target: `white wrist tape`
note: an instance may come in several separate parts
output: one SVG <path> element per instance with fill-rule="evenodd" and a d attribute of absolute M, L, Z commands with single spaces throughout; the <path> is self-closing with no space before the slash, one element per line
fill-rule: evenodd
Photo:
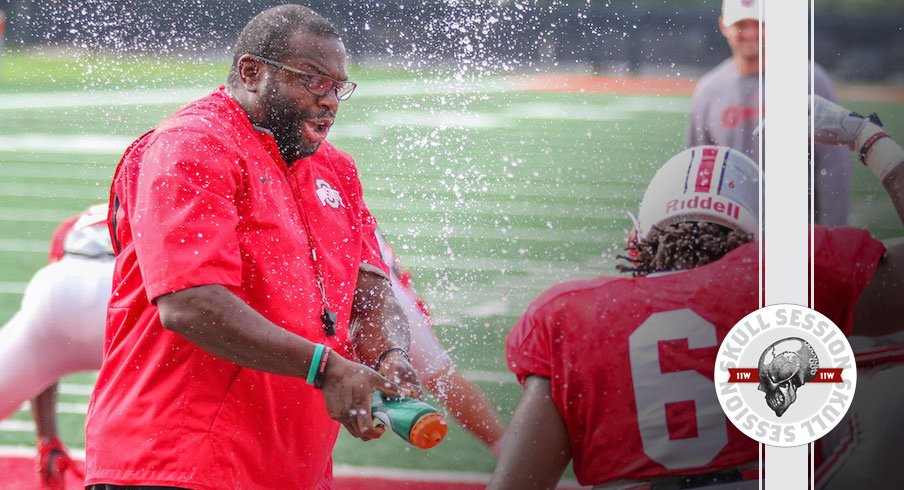
<path fill-rule="evenodd" d="M 904 160 L 904 150 L 877 125 L 872 123 L 867 123 L 857 135 L 854 148 L 859 151 L 861 160 L 876 176 L 880 182 L 899 164 Z"/>
<path fill-rule="evenodd" d="M 864 159 L 864 163 L 876 176 L 882 183 L 886 176 L 899 165 L 904 162 L 904 149 L 892 139 L 886 135 L 876 140 L 871 147 L 867 149 Z"/>

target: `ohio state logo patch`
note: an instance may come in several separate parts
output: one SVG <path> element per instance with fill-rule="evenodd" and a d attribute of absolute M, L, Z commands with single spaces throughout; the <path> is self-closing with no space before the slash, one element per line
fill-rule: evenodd
<path fill-rule="evenodd" d="M 325 206 L 329 205 L 333 208 L 337 208 L 343 204 L 339 192 L 331 187 L 329 183 L 321 179 L 317 179 L 315 183 L 317 187 L 315 191 L 322 205 Z"/>
<path fill-rule="evenodd" d="M 803 445 L 817 440 L 835 427 L 850 407 L 855 392 L 857 376 L 853 350 L 841 330 L 829 319 L 815 310 L 792 304 L 780 304 L 762 308 L 748 315 L 735 325 L 724 339 L 717 355 L 714 377 L 718 399 L 729 420 L 744 434 L 764 444 L 783 447 Z"/>

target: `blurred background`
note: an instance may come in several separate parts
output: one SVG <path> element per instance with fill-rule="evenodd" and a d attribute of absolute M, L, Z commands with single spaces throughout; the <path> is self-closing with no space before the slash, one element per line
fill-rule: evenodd
<path fill-rule="evenodd" d="M 653 74 L 694 77 L 725 58 L 730 52 L 712 22 L 722 4 L 718 1 L 684 0 L 623 0 L 567 2 L 552 0 L 524 1 L 456 1 L 426 2 L 410 0 L 366 2 L 343 0 L 331 2 L 312 0 L 305 4 L 331 17 L 342 30 L 352 59 L 365 64 L 391 65 L 416 70 L 465 69 L 461 64 L 482 73 L 554 68 L 594 73 Z M 242 1 L 198 0 L 165 3 L 143 0 L 116 2 L 105 0 L 73 1 L 2 0 L 0 6 L 7 14 L 7 49 L 62 46 L 119 53 L 152 53 L 221 59 L 229 57 L 231 45 L 247 18 L 280 1 Z M 815 59 L 838 80 L 857 81 L 900 82 L 904 76 L 904 42 L 900 35 L 904 4 L 894 0 L 816 0 Z"/>
<path fill-rule="evenodd" d="M 505 367 L 502 342 L 533 297 L 558 281 L 614 273 L 631 223 L 626 212 L 634 212 L 648 180 L 661 163 L 683 148 L 690 98 L 696 79 L 731 54 L 717 26 L 720 0 L 553 1 L 340 1 L 306 3 L 341 27 L 350 57 L 349 77 L 360 84 L 353 97 L 342 105 L 329 139 L 356 157 L 368 204 L 431 308 L 437 335 L 468 378 L 484 390 L 504 420 L 509 420 L 521 390 Z M 224 82 L 231 62 L 231 45 L 242 26 L 256 13 L 281 1 L 0 1 L 5 17 L 5 43 L 0 48 L 0 323 L 13 316 L 29 277 L 45 263 L 50 236 L 59 221 L 107 197 L 111 175 L 125 147 L 179 106 Z M 842 102 L 863 113 L 879 112 L 889 132 L 904 137 L 904 3 L 898 0 L 816 1 L 814 55 L 833 79 Z M 451 479 L 481 481 L 494 467 L 493 455 L 456 425 L 444 444 L 422 452 L 391 436 L 366 444 L 341 435 L 336 454 L 338 473 L 362 467 L 451 472 Z M 900 233 L 900 225 L 876 179 L 858 165 L 854 172 L 851 224 L 867 227 L 882 239 Z M 64 442 L 77 450 L 84 447 L 83 422 L 94 373 L 66 377 L 61 388 L 61 430 Z M 33 426 L 25 409 L 0 425 L 0 453 L 27 453 L 34 444 Z"/>

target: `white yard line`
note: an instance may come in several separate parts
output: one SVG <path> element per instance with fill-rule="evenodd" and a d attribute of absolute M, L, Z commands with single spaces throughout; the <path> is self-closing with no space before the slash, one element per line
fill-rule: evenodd
<path fill-rule="evenodd" d="M 489 482 L 490 475 L 485 473 L 446 471 L 398 469 L 382 467 L 362 467 L 343 464 L 338 464 L 333 467 L 334 476 L 341 478 L 368 478 L 399 481 L 414 481 L 426 483 L 462 483 L 485 484 Z M 28 446 L 0 446 L 0 457 L 9 457 L 32 458 L 36 456 L 35 448 Z M 67 449 L 72 458 L 83 462 L 85 458 L 85 448 L 71 448 Z M 563 479 L 557 488 L 583 488 L 575 481 L 571 479 Z"/>
<path fill-rule="evenodd" d="M 517 379 L 514 374 L 509 372 L 487 371 L 463 370 L 462 372 L 466 379 L 476 382 L 499 383 L 497 384 L 510 383 L 517 383 Z"/>
<path fill-rule="evenodd" d="M 74 214 L 74 212 L 55 209 L 15 208 L 5 208 L 0 216 L 0 221 L 15 222 L 21 221 L 26 222 L 43 222 L 58 223 Z"/>
<path fill-rule="evenodd" d="M 590 275 L 604 268 L 595 264 L 565 262 L 546 260 L 528 259 L 518 256 L 517 250 L 509 251 L 510 257 L 466 257 L 460 256 L 450 257 L 443 255 L 405 255 L 405 265 L 410 268 L 439 268 L 449 271 L 472 271 L 476 272 L 499 271 L 509 274 L 518 274 L 533 275 L 540 274 L 561 278 L 573 276 L 579 273 L 584 276 Z M 49 240 L 0 239 L 0 253 L 29 253 L 44 254 L 48 252 Z M 468 237 L 471 235 L 460 235 Z"/>
<path fill-rule="evenodd" d="M 490 478 L 489 474 L 470 472 L 398 469 L 388 468 L 358 467 L 349 465 L 340 464 L 333 467 L 334 475 L 338 477 L 370 478 L 400 481 L 409 481 L 445 483 L 464 483 L 487 484 Z M 570 479 L 562 479 L 556 488 L 566 489 L 590 488 L 580 486 L 577 481 Z"/>
<path fill-rule="evenodd" d="M 35 428 L 35 425 L 33 421 L 5 420 L 0 422 L 0 431 L 9 432 L 34 432 Z"/>
<path fill-rule="evenodd" d="M 56 411 L 63 414 L 86 415 L 88 404 L 84 403 L 58 402 Z M 18 411 L 27 412 L 30 408 L 30 402 L 24 402 Z"/>
<path fill-rule="evenodd" d="M 77 154 L 98 154 L 121 155 L 134 138 L 123 136 L 88 134 L 68 135 L 37 133 L 20 133 L 20 134 L 0 136 L 0 150 L 10 152 L 58 153 Z"/>
<path fill-rule="evenodd" d="M 58 390 L 60 394 L 73 395 L 90 396 L 93 390 L 94 383 L 88 384 L 63 383 L 59 385 L 59 390 Z"/>
<path fill-rule="evenodd" d="M 0 95 L 0 110 L 26 110 L 92 107 L 131 106 L 181 104 L 209 93 L 213 87 L 189 87 L 187 88 L 149 89 L 111 91 L 107 90 L 98 91 L 92 90 L 61 92 L 53 92 L 13 93 Z M 372 97 L 407 96 L 432 95 L 436 94 L 453 96 L 460 95 L 509 92 L 514 90 L 513 82 L 505 79 L 489 79 L 478 82 L 458 82 L 446 80 L 415 80 L 368 82 L 360 85 L 355 94 L 355 98 Z"/>
<path fill-rule="evenodd" d="M 6 166 L 0 167 L 0 178 L 21 178 L 44 179 L 56 182 L 63 180 L 71 180 L 82 183 L 97 181 L 109 181 L 113 174 L 113 169 L 102 168 L 92 169 L 86 169 L 79 163 L 74 163 L 63 168 L 63 172 L 57 169 L 50 169 L 42 163 L 37 165 L 33 164 L 28 167 L 13 168 L 12 166 Z"/>
<path fill-rule="evenodd" d="M 2 281 L 0 284 L 0 294 L 5 294 L 20 295 L 24 292 L 28 282 L 20 282 Z M 45 252 L 46 250 L 46 244 L 45 246 Z"/>
<path fill-rule="evenodd" d="M 109 198 L 109 183 L 102 183 L 98 181 L 90 185 L 56 184 L 43 184 L 31 183 L 27 184 L 7 183 L 0 183 L 0 196 L 48 198 L 48 197 L 82 199 L 93 199 L 100 202 Z"/>
<path fill-rule="evenodd" d="M 47 254 L 49 249 L 49 240 L 8 239 L 0 239 L 0 252 L 29 253 L 40 253 Z"/>

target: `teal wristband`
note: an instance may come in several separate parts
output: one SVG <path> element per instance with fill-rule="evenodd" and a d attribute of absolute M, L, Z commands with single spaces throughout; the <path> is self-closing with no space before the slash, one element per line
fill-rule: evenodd
<path fill-rule="evenodd" d="M 313 385 L 319 366 L 322 356 L 324 352 L 324 344 L 317 344 L 312 358 L 308 374 L 307 375 L 306 383 L 309 385 Z"/>

